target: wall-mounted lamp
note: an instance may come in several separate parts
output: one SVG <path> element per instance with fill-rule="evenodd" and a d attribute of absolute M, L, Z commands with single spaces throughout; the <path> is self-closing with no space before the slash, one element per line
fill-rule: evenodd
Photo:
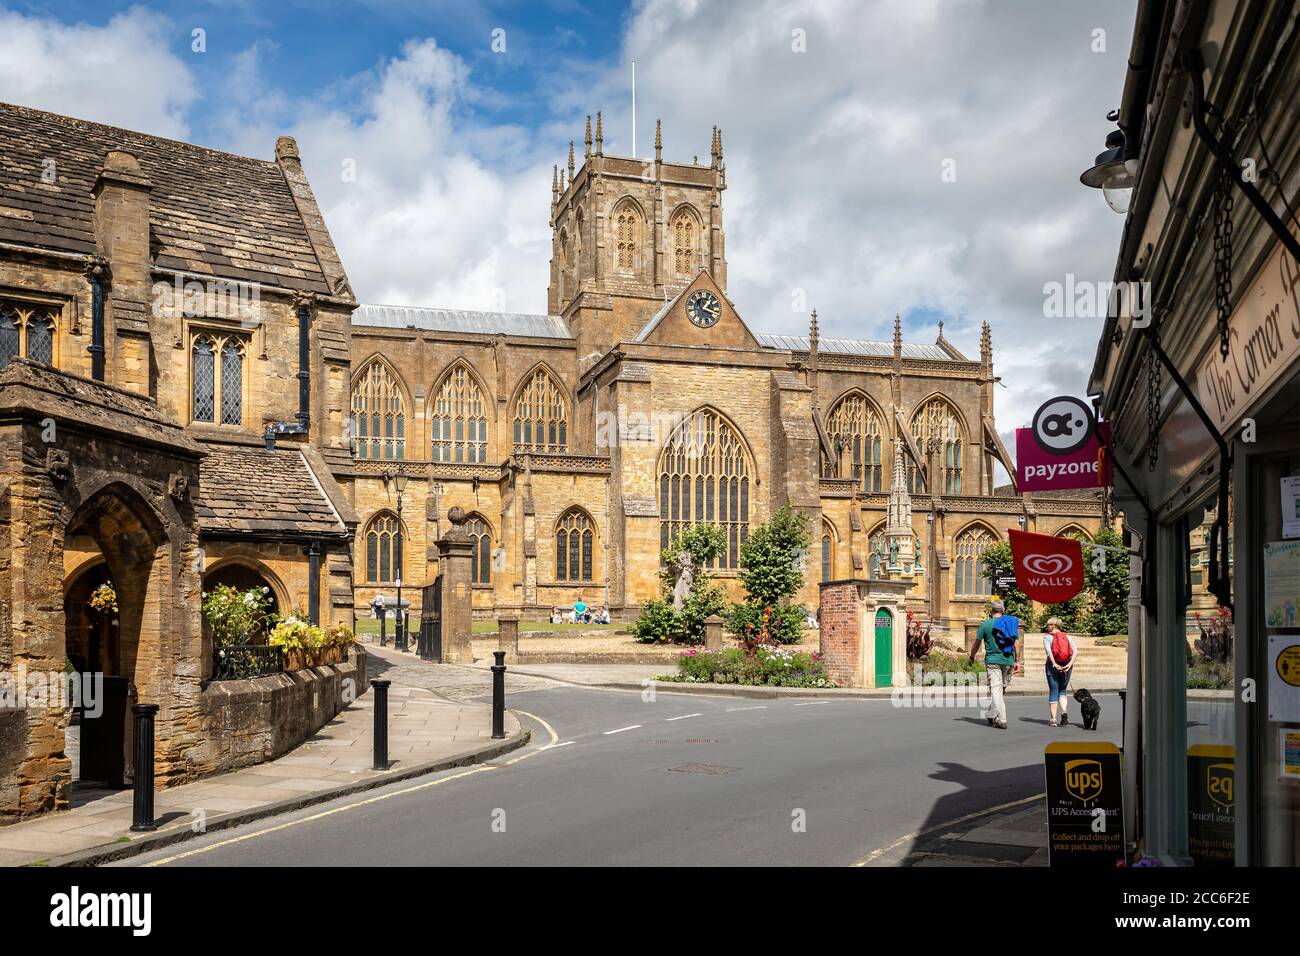
<path fill-rule="evenodd" d="M 1121 214 L 1127 214 L 1138 167 L 1135 143 L 1131 147 L 1122 127 L 1111 132 L 1106 139 L 1106 149 L 1096 157 L 1094 165 L 1080 176 L 1081 183 L 1092 188 L 1100 188 L 1106 201 L 1112 210 Z M 1119 117 L 1118 111 L 1112 111 L 1106 116 L 1110 121 L 1117 122 Z"/>

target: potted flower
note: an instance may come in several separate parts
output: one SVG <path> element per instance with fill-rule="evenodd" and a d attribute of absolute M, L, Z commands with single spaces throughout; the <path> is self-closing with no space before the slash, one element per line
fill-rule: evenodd
<path fill-rule="evenodd" d="M 119 610 L 116 592 L 111 582 L 104 582 L 94 589 L 89 598 L 88 605 L 93 612 L 102 615 L 117 614 Z"/>
<path fill-rule="evenodd" d="M 307 658 L 304 637 L 310 625 L 295 616 L 289 616 L 279 621 L 271 630 L 267 643 L 280 649 L 283 656 L 284 671 L 303 670 L 307 665 Z"/>
<path fill-rule="evenodd" d="M 347 659 L 349 649 L 355 642 L 355 635 L 351 628 L 344 624 L 337 624 L 327 628 L 327 634 L 334 653 L 334 663 L 340 662 Z"/>

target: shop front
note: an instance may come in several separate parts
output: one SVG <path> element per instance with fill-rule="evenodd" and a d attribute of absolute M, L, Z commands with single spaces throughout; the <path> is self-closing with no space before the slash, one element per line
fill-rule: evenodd
<path fill-rule="evenodd" d="M 1289 3 L 1142 5 L 1119 117 L 1118 162 L 1129 162 L 1131 180 L 1109 182 L 1130 189 L 1115 283 L 1141 282 L 1143 311 L 1118 302 L 1105 325 L 1089 385 L 1099 414 L 1113 425 L 1116 506 L 1142 555 L 1140 609 L 1133 618 L 1129 710 L 1140 722 L 1125 751 L 1125 772 L 1137 782 L 1136 826 L 1129 839 L 1138 856 L 1165 865 L 1296 865 L 1300 858 L 1300 499 L 1300 226 L 1295 216 L 1300 169 L 1300 48 Z"/>

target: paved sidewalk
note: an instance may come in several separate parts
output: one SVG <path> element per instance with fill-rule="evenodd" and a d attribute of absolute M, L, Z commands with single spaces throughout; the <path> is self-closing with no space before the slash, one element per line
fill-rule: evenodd
<path fill-rule="evenodd" d="M 129 843 L 184 838 L 203 825 L 208 830 L 240 820 L 270 815 L 435 769 L 441 764 L 477 761 L 520 745 L 524 739 L 517 719 L 506 711 L 506 741 L 492 741 L 490 705 L 450 701 L 389 673 L 389 747 L 390 767 L 384 771 L 372 771 L 373 691 L 369 690 L 299 747 L 276 760 L 156 792 L 155 811 L 161 827 L 153 834 L 131 834 L 132 794 L 130 790 L 99 791 L 74 798 L 74 808 L 0 828 L 0 865 L 12 866 L 81 861 L 57 859 L 66 855 L 110 853 Z"/>
<path fill-rule="evenodd" d="M 1048 829 L 1045 806 L 1041 795 L 1028 803 L 983 815 L 919 836 L 899 865 L 927 867 L 1008 866 L 1048 867 Z"/>

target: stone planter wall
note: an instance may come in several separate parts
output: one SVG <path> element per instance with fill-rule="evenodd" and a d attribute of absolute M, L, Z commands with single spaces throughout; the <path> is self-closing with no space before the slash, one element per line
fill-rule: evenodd
<path fill-rule="evenodd" d="M 350 686 L 352 700 L 369 688 L 366 679 L 366 652 L 354 646 L 347 662 L 250 679 L 211 682 L 202 694 L 202 718 L 205 725 L 204 739 L 187 752 L 195 776 L 231 770 L 276 758 L 302 743 L 346 707 L 345 692 Z"/>

